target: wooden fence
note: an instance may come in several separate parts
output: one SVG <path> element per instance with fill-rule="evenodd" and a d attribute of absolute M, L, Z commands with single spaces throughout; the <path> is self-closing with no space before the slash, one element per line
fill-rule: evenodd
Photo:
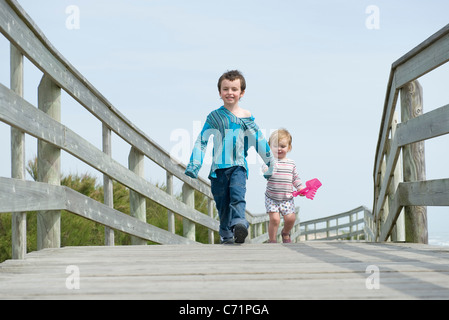
<path fill-rule="evenodd" d="M 301 222 L 300 227 L 300 240 L 363 240 L 365 237 L 365 227 L 364 229 L 366 215 L 370 215 L 371 213 L 366 207 L 361 206 L 350 211 L 322 218 Z"/>
<path fill-rule="evenodd" d="M 114 230 L 119 230 L 135 237 L 133 244 L 145 243 L 149 240 L 160 244 L 187 243 L 196 243 L 196 224 L 204 226 L 209 230 L 209 243 L 214 243 L 214 232 L 218 231 L 219 223 L 214 216 L 214 204 L 209 182 L 203 179 L 192 179 L 184 174 L 185 166 L 173 161 L 168 153 L 132 124 L 59 53 L 15 0 L 0 0 L 0 32 L 9 40 L 11 56 L 10 89 L 0 83 L 0 120 L 11 127 L 11 177 L 0 177 L 0 213 L 12 212 L 12 256 L 16 259 L 23 258 L 26 253 L 26 213 L 32 211 L 38 211 L 38 249 L 60 246 L 60 211 L 65 210 L 101 224 L 105 226 L 105 245 L 114 245 Z M 104 203 L 100 203 L 60 184 L 60 157 L 62 149 L 104 175 Z M 60 122 L 61 102 L 61 89 L 102 122 L 102 151 Z M 38 108 L 23 99 L 24 57 L 36 66 L 43 74 L 38 90 Z M 38 138 L 38 182 L 25 180 L 25 134 Z M 149 198 L 167 209 L 168 230 L 147 224 L 145 214 L 145 198 Z M 130 206 L 131 216 L 121 213 L 113 208 L 112 179 L 130 188 Z M 166 171 L 167 192 L 162 191 L 144 178 L 144 158 L 151 160 Z M 112 131 L 131 146 L 128 169 L 111 157 L 111 135 Z M 267 215 L 254 216 L 247 211 L 247 218 L 251 226 L 251 242 L 263 242 L 267 237 Z M 194 193 L 195 189 L 208 198 L 208 215 L 194 209 Z M 174 176 L 182 181 L 182 201 L 177 200 L 172 194 Z M 174 231 L 175 213 L 183 218 L 183 235 L 176 235 Z"/>
<path fill-rule="evenodd" d="M 433 138 L 449 133 L 449 104 L 429 112 L 423 114 L 422 97 L 422 89 L 417 79 L 449 61 L 449 24 L 401 58 L 392 65 L 387 91 L 375 158 L 374 171 L 374 200 L 373 215 L 369 217 L 367 227 L 370 228 L 368 240 L 373 241 L 385 241 L 389 239 L 400 241 L 427 243 L 427 206 L 449 206 L 449 179 L 426 180 L 424 150 L 424 141 Z M 396 106 L 400 95 L 401 104 L 400 117 Z"/>

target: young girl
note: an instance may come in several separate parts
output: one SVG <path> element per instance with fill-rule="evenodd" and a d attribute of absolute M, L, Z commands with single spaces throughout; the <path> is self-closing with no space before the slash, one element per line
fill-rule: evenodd
<path fill-rule="evenodd" d="M 270 218 L 268 231 L 270 243 L 276 243 L 277 233 L 280 221 L 280 216 L 284 217 L 284 227 L 282 231 L 282 237 L 283 243 L 291 243 L 290 232 L 296 220 L 295 207 L 292 194 L 293 190 L 293 185 L 298 191 L 304 188 L 298 174 L 294 160 L 286 158 L 287 153 L 292 149 L 292 138 L 289 132 L 285 129 L 279 129 L 270 136 L 269 143 L 272 152 L 276 160 L 274 168 L 273 175 L 268 179 L 265 197 L 265 206 Z"/>

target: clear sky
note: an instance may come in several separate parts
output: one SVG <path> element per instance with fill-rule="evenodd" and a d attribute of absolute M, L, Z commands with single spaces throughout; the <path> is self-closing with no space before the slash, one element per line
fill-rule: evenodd
<path fill-rule="evenodd" d="M 448 23 L 449 2 L 441 0 L 420 1 L 416 0 L 328 0 L 324 1 L 270 0 L 207 1 L 203 0 L 127 0 L 18 0 L 58 51 L 124 115 L 166 150 L 174 152 L 183 162 L 187 161 L 195 138 L 209 112 L 221 106 L 216 85 L 219 76 L 228 69 L 240 69 L 248 80 L 246 94 L 240 104 L 251 111 L 260 127 L 268 134 L 278 127 L 286 127 L 293 134 L 293 149 L 288 156 L 296 161 L 302 180 L 318 178 L 324 183 L 314 200 L 296 199 L 302 221 L 339 213 L 364 205 L 371 209 L 373 204 L 373 174 L 374 158 L 391 64 Z M 101 149 L 101 124 L 68 96 L 63 95 L 62 122 Z M 448 104 L 447 76 L 449 67 L 444 67 L 420 80 L 424 90 L 424 111 Z M 426 143 L 427 178 L 434 179 L 448 177 L 447 146 L 449 139 L 444 137 Z M 264 212 L 264 180 L 260 173 L 261 162 L 254 154 L 250 156 L 247 209 L 255 214 Z M 37 86 L 42 74 L 28 62 L 25 67 L 25 98 L 35 105 Z M 449 223 L 449 208 L 429 208 L 430 233 L 445 231 Z M 0 36 L 0 82 L 9 86 L 9 43 Z M 129 146 L 114 138 L 113 156 L 126 167 Z M 89 170 L 69 157 L 63 157 L 63 172 L 83 172 Z M 162 170 L 149 166 L 145 175 L 153 182 L 165 182 Z M 0 175 L 10 176 L 9 153 L 3 153 Z M 36 154 L 35 139 L 27 138 L 27 160 Z M 0 122 L 0 134 L 9 138 L 9 127 Z M 9 150 L 9 139 L 1 139 L 2 150 Z M 206 178 L 209 170 L 206 164 L 199 174 Z"/>

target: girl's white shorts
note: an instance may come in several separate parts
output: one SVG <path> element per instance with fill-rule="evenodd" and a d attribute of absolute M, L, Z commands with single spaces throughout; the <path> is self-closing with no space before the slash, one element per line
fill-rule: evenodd
<path fill-rule="evenodd" d="M 266 211 L 267 213 L 274 212 L 278 212 L 283 216 L 288 214 L 295 213 L 295 209 L 294 200 L 293 198 L 289 200 L 277 201 L 265 196 L 265 203 Z"/>

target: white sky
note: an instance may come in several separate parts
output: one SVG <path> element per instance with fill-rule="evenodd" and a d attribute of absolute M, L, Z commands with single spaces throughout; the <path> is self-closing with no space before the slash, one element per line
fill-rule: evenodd
<path fill-rule="evenodd" d="M 295 201 L 301 208 L 300 217 L 303 221 L 343 212 L 364 205 L 371 209 L 373 204 L 373 166 L 386 90 L 391 64 L 448 23 L 449 2 L 441 0 L 388 0 L 267 1 L 263 0 L 214 1 L 206 0 L 127 1 L 121 0 L 18 0 L 23 7 L 58 51 L 124 115 L 160 145 L 169 151 L 179 146 L 178 133 L 188 134 L 189 144 L 182 160 L 187 161 L 196 135 L 209 112 L 221 106 L 216 85 L 219 76 L 228 69 L 240 69 L 247 79 L 247 92 L 240 105 L 251 111 L 260 127 L 268 132 L 280 127 L 286 127 L 293 135 L 293 150 L 288 156 L 296 161 L 301 176 L 304 181 L 317 177 L 324 183 L 313 201 L 302 198 Z M 65 94 L 62 109 L 62 122 L 101 149 L 101 123 Z M 444 67 L 420 79 L 424 92 L 424 110 L 428 111 L 447 104 L 449 92 L 447 88 L 448 67 Z M 447 155 L 448 138 L 444 137 L 426 143 L 427 179 L 448 178 Z M 263 213 L 265 181 L 259 172 L 260 159 L 250 166 L 246 208 L 254 213 Z M 37 88 L 42 74 L 28 62 L 25 66 L 25 99 L 37 105 Z M 445 231 L 449 223 L 448 208 L 428 208 L 430 233 Z M 0 82 L 9 86 L 9 43 L 0 35 Z M 4 138 L 0 145 L 5 152 L 0 159 L 0 176 L 10 176 L 9 139 Z M 114 138 L 113 156 L 126 167 L 129 146 Z M 67 156 L 62 159 L 63 171 L 84 173 L 88 168 Z M 371 18 L 366 10 L 372 4 L 379 9 L 379 29 L 368 29 L 365 22 Z M 79 29 L 67 28 L 71 15 L 65 11 L 71 4 L 79 8 Z M 145 175 L 153 182 L 164 182 L 165 173 L 149 164 Z M 27 138 L 27 161 L 36 155 L 36 139 Z M 9 138 L 9 127 L 0 122 L 0 135 Z M 206 165 L 199 174 L 206 178 L 209 170 Z"/>

